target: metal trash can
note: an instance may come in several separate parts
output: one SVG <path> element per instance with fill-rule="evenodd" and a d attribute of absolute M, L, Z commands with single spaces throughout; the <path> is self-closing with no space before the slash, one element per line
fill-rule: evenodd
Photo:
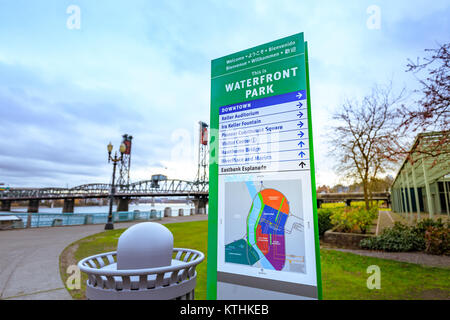
<path fill-rule="evenodd" d="M 165 226 L 152 222 L 145 222 L 130 226 L 119 238 L 117 251 L 100 254 L 85 258 L 78 263 L 78 268 L 89 276 L 86 285 L 86 298 L 94 300 L 147 300 L 194 299 L 194 292 L 196 284 L 196 266 L 204 260 L 204 254 L 197 250 L 181 248 L 173 248 L 173 235 Z"/>
<path fill-rule="evenodd" d="M 52 223 L 52 227 L 58 226 L 62 226 L 63 224 L 63 220 L 58 218 L 57 219 L 53 219 Z"/>
<path fill-rule="evenodd" d="M 89 224 L 93 224 L 93 215 L 86 215 L 85 217 L 84 224 L 88 225 Z"/>
<path fill-rule="evenodd" d="M 23 220 L 19 220 L 13 223 L 13 228 L 24 228 L 24 225 Z"/>

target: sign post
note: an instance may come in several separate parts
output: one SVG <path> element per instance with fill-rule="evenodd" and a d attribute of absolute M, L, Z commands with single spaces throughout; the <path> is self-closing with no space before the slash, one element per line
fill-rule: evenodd
<path fill-rule="evenodd" d="M 310 100 L 307 49 L 302 32 L 295 35 L 229 55 L 212 61 L 211 82 L 211 132 L 210 155 L 207 299 L 321 299 L 320 251 L 319 247 Z"/>

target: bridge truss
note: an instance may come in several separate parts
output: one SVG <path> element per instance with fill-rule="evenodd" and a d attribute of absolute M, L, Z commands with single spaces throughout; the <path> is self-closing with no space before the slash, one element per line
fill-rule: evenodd
<path fill-rule="evenodd" d="M 208 181 L 196 182 L 173 179 L 159 181 L 149 180 L 136 182 L 125 186 L 116 186 L 115 197 L 142 197 L 165 196 L 208 196 Z M 111 184 L 86 184 L 70 188 L 13 188 L 0 192 L 0 201 L 9 200 L 13 200 L 18 201 L 23 200 L 38 199 L 42 200 L 80 198 L 104 198 L 109 196 L 111 189 Z"/>

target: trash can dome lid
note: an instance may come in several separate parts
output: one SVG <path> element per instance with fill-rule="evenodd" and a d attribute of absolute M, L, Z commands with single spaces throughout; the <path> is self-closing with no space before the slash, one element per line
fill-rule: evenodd
<path fill-rule="evenodd" d="M 154 268 L 169 266 L 171 265 L 173 248 L 173 236 L 169 229 L 161 224 L 152 222 L 142 222 L 134 225 L 130 227 L 119 237 L 117 249 L 117 270 L 124 270 Z"/>

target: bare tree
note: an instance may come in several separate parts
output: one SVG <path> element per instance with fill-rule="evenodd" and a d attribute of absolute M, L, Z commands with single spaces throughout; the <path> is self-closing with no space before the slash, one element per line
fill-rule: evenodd
<path fill-rule="evenodd" d="M 398 129 L 405 136 L 409 136 L 412 134 L 416 134 L 421 131 L 440 131 L 439 139 L 434 140 L 421 147 L 416 147 L 414 152 L 428 158 L 436 158 L 444 153 L 450 153 L 450 135 L 450 43 L 441 45 L 436 49 L 425 49 L 429 56 L 421 59 L 417 58 L 416 63 L 408 59 L 407 72 L 412 72 L 421 85 L 421 89 L 414 91 L 420 95 L 417 102 L 411 106 L 398 108 L 398 113 L 403 117 Z M 402 144 L 401 141 L 396 141 L 392 147 L 391 152 L 403 153 L 403 155 L 409 158 L 410 149 L 408 145 Z"/>
<path fill-rule="evenodd" d="M 333 156 L 337 158 L 339 163 L 336 168 L 340 174 L 362 184 L 366 209 L 370 209 L 371 201 L 371 182 L 376 180 L 377 176 L 391 168 L 392 164 L 398 160 L 397 154 L 390 153 L 389 149 L 396 136 L 395 130 L 398 126 L 399 117 L 396 108 L 403 96 L 403 91 L 398 95 L 394 96 L 391 84 L 381 87 L 375 86 L 370 94 L 366 96 L 360 101 L 346 99 L 341 108 L 332 118 L 339 122 L 333 129 L 333 136 L 332 141 L 334 148 L 332 152 Z"/>

